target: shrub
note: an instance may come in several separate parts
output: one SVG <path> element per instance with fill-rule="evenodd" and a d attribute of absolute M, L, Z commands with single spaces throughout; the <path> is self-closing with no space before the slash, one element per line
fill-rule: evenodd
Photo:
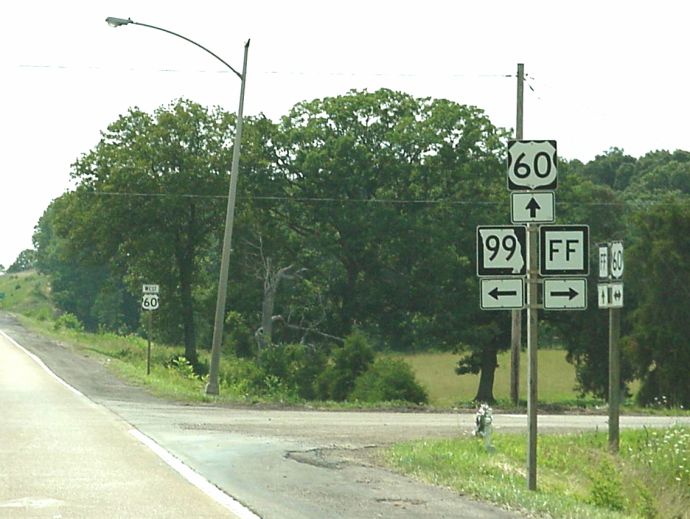
<path fill-rule="evenodd" d="M 590 500 L 592 504 L 612 510 L 621 511 L 625 509 L 625 498 L 623 494 L 623 485 L 620 475 L 611 462 L 604 460 L 598 467 L 594 473 L 590 475 L 592 485 L 590 491 Z"/>
<path fill-rule="evenodd" d="M 323 372 L 326 365 L 326 356 L 323 352 L 316 348 L 302 344 L 274 345 L 270 344 L 260 352 L 257 363 L 266 376 L 276 377 L 283 383 L 286 390 L 291 391 L 301 398 L 306 399 L 314 399 L 316 395 L 316 381 L 319 375 Z"/>
<path fill-rule="evenodd" d="M 225 321 L 225 328 L 228 334 L 228 343 L 232 348 L 237 357 L 244 358 L 253 358 L 256 354 L 256 345 L 253 334 L 250 328 L 243 317 L 239 312 L 231 311 L 227 315 Z"/>
<path fill-rule="evenodd" d="M 361 332 L 355 331 L 345 339 L 344 345 L 340 348 L 335 349 L 332 358 L 332 363 L 325 369 L 317 382 L 318 386 L 318 396 L 324 400 L 331 399 L 337 401 L 345 401 L 354 388 L 357 377 L 368 370 L 374 359 L 374 352 L 367 340 Z"/>
<path fill-rule="evenodd" d="M 80 321 L 74 314 L 68 313 L 64 313 L 56 320 L 53 326 L 55 330 L 65 329 L 79 331 L 83 331 L 84 328 L 82 323 Z"/>
<path fill-rule="evenodd" d="M 405 401 L 417 404 L 428 403 L 428 396 L 425 390 L 416 380 L 413 372 L 408 364 L 401 359 L 380 358 L 364 373 L 356 379 L 354 389 L 350 395 L 350 399 L 366 402 L 396 401 Z"/>

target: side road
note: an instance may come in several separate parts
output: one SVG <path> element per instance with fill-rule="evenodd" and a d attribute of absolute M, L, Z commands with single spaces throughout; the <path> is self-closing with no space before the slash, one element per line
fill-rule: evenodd
<path fill-rule="evenodd" d="M 370 462 L 370 452 L 379 446 L 404 439 L 427 437 L 447 437 L 459 434 L 463 429 L 460 416 L 451 414 L 364 413 L 254 410 L 199 405 L 187 406 L 164 401 L 117 379 L 97 360 L 73 351 L 69 346 L 55 343 L 25 329 L 9 315 L 0 313 L 0 329 L 23 347 L 35 354 L 57 375 L 97 404 L 111 411 L 260 517 L 274 519 L 339 517 L 348 519 L 378 517 L 411 519 L 416 518 L 513 518 L 519 515 L 467 499 L 448 490 L 420 483 L 376 466 Z M 153 499 L 161 502 L 169 498 L 158 493 Z M 33 404 L 33 398 L 26 397 L 27 409 Z M 182 515 L 178 517 L 196 517 L 201 515 Z"/>

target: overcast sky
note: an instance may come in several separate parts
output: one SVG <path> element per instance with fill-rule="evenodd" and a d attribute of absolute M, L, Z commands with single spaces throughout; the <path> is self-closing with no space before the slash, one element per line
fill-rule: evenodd
<path fill-rule="evenodd" d="M 172 30 L 199 42 L 241 70 L 244 41 L 250 39 L 245 115 L 263 113 L 276 120 L 298 101 L 342 94 L 351 89 L 393 88 L 418 96 L 441 97 L 483 108 L 496 126 L 515 127 L 515 74 L 518 61 L 524 63 L 528 79 L 525 102 L 525 139 L 557 139 L 560 156 L 587 161 L 615 145 L 635 157 L 656 149 L 690 149 L 690 55 L 689 8 L 681 1 L 579 1 L 301 0 L 188 1 L 170 0 L 24 0 L 3 3 L 3 24 L 0 33 L 1 98 L 2 186 L 0 190 L 0 264 L 9 267 L 21 250 L 31 247 L 33 229 L 49 202 L 70 188 L 70 163 L 96 145 L 101 131 L 133 105 L 148 111 L 182 97 L 235 112 L 239 95 L 239 79 L 201 50 L 173 36 L 135 25 L 113 29 L 104 22 L 107 16 L 122 17 Z"/>

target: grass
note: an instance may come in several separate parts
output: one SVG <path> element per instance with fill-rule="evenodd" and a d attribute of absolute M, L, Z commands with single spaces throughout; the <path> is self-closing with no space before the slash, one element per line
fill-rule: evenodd
<path fill-rule="evenodd" d="M 399 356 L 411 366 L 419 382 L 427 388 L 432 406 L 445 408 L 454 406 L 459 402 L 471 402 L 476 394 L 480 376 L 471 374 L 459 376 L 453 371 L 460 355 L 451 353 L 424 353 L 419 354 Z M 576 380 L 574 366 L 565 360 L 566 350 L 540 350 L 538 354 L 539 384 L 539 400 L 555 403 L 572 403 L 577 400 L 575 390 Z M 510 352 L 502 352 L 498 358 L 499 366 L 495 373 L 494 396 L 498 401 L 509 401 L 510 397 L 509 383 L 510 379 Z M 521 399 L 526 400 L 526 368 L 527 362 L 526 353 L 522 352 L 520 365 Z M 595 401 L 589 399 L 590 403 Z"/>
<path fill-rule="evenodd" d="M 385 462 L 399 471 L 509 509 L 525 511 L 534 515 L 564 518 L 686 518 L 690 517 L 690 427 L 675 427 L 651 431 L 646 429 L 621 431 L 620 442 L 621 447 L 619 456 L 609 454 L 607 434 L 591 432 L 572 434 L 540 436 L 538 444 L 538 491 L 527 491 L 525 462 L 527 438 L 522 434 L 494 434 L 492 441 L 494 449 L 490 454 L 482 440 L 468 435 L 449 440 L 420 441 L 395 445 L 384 451 Z"/>
<path fill-rule="evenodd" d="M 32 271 L 0 275 L 0 310 L 6 310 L 29 316 L 39 320 L 49 320 L 55 317 L 57 313 L 50 299 L 50 287 L 47 277 Z"/>

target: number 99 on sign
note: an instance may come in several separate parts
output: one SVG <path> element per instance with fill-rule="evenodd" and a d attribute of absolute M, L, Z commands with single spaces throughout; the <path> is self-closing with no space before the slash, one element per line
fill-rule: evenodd
<path fill-rule="evenodd" d="M 144 294 L 142 300 L 142 310 L 157 310 L 159 307 L 159 296 L 156 294 Z"/>
<path fill-rule="evenodd" d="M 477 271 L 479 276 L 504 275 L 524 275 L 526 270 L 525 227 L 521 226 L 502 226 L 488 227 L 478 226 L 477 231 Z"/>

